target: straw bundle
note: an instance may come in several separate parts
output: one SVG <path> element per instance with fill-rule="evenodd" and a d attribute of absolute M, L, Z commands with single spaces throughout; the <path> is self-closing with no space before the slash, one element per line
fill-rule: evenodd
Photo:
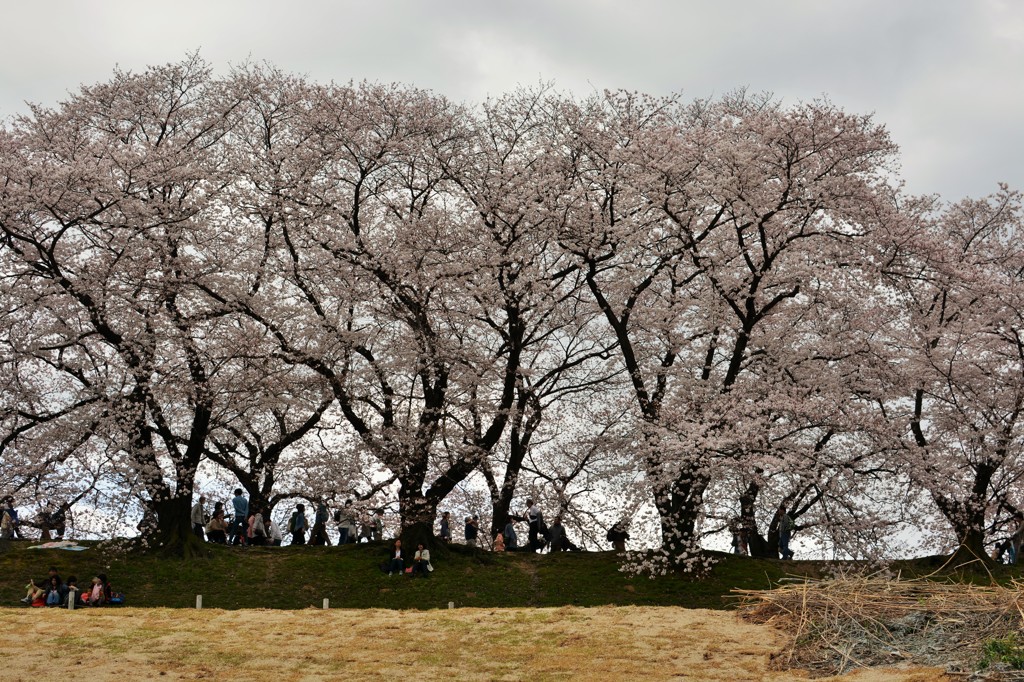
<path fill-rule="evenodd" d="M 776 662 L 781 667 L 801 666 L 822 674 L 840 674 L 854 668 L 910 662 L 919 664 L 945 666 L 950 672 L 973 670 L 980 659 L 983 642 L 1019 632 L 1024 624 L 1024 583 L 1014 582 L 1009 585 L 974 586 L 969 584 L 867 577 L 846 577 L 826 580 L 809 580 L 763 591 L 733 590 L 739 595 L 741 615 L 755 622 L 770 622 L 791 635 L 790 643 Z"/>

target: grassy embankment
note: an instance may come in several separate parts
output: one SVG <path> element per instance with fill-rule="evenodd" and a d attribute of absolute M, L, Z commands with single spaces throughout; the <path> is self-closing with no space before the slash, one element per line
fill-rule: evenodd
<path fill-rule="evenodd" d="M 115 590 L 127 593 L 127 604 L 138 607 L 194 607 L 196 594 L 202 594 L 204 608 L 251 608 L 294 609 L 320 606 L 327 597 L 332 608 L 443 609 L 452 601 L 458 607 L 543 607 L 616 605 L 673 606 L 719 609 L 732 605 L 731 589 L 766 589 L 789 576 L 818 576 L 826 564 L 807 560 L 786 562 L 720 555 L 709 576 L 699 581 L 682 574 L 649 579 L 620 573 L 618 558 L 611 552 L 548 554 L 493 554 L 456 545 L 433 562 L 436 569 L 429 579 L 389 576 L 378 569 L 388 555 L 384 543 L 331 547 L 235 548 L 210 545 L 210 558 L 185 561 L 159 558 L 151 555 L 115 552 L 94 546 L 83 552 L 29 549 L 30 543 L 13 542 L 0 555 L 0 605 L 16 605 L 29 578 L 44 579 L 48 566 L 55 565 L 63 576 L 76 575 L 82 585 L 98 572 L 106 572 Z M 934 559 L 900 563 L 903 575 L 925 575 L 942 564 Z M 964 580 L 988 582 L 989 576 L 984 572 L 957 576 Z M 995 572 L 996 579 L 1009 579 L 1011 572 L 1007 566 Z"/>

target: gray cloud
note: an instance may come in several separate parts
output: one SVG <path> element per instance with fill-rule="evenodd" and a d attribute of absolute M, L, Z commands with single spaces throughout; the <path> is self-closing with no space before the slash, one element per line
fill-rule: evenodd
<path fill-rule="evenodd" d="M 939 192 L 949 199 L 992 192 L 1000 180 L 1024 190 L 1024 135 L 1020 123 L 1024 118 L 1024 3 L 988 0 L 967 3 L 956 0 L 864 0 L 854 3 L 807 0 L 684 2 L 648 0 L 521 0 L 517 2 L 327 1 L 281 3 L 264 0 L 189 0 L 155 6 L 121 0 L 87 3 L 69 1 L 14 3 L 5 8 L 6 36 L 0 51 L 0 117 L 23 112 L 25 100 L 54 104 L 82 84 L 106 79 L 116 64 L 135 71 L 149 64 L 177 61 L 195 48 L 218 69 L 252 58 L 324 81 L 373 80 L 409 83 L 469 102 L 543 80 L 580 95 L 610 87 L 699 98 L 744 87 L 772 92 L 787 103 L 826 95 L 849 111 L 875 112 L 902 148 L 904 174 L 912 192 Z"/>

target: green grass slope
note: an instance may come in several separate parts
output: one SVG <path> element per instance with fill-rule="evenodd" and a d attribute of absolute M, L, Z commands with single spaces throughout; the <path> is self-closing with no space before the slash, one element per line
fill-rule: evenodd
<path fill-rule="evenodd" d="M 417 609 L 446 608 L 450 601 L 458 607 L 510 607 L 632 605 L 673 605 L 694 608 L 728 609 L 735 601 L 730 595 L 732 589 L 766 589 L 789 576 L 819 576 L 823 562 L 760 560 L 717 553 L 714 569 L 701 581 L 680 573 L 653 579 L 629 576 L 619 570 L 620 563 L 613 552 L 542 554 L 517 553 L 495 554 L 456 545 L 433 561 L 436 570 L 427 579 L 385 575 L 378 567 L 387 560 L 388 545 L 378 543 L 330 547 L 237 548 L 210 545 L 210 558 L 183 561 L 136 553 L 115 552 L 94 546 L 83 552 L 31 549 L 29 543 L 13 542 L 0 555 L 0 605 L 17 606 L 29 579 L 43 580 L 50 565 L 56 566 L 63 577 L 75 575 L 84 586 L 95 573 L 106 572 L 115 590 L 125 592 L 130 606 L 183 608 L 194 607 L 196 594 L 203 594 L 203 607 L 231 609 L 248 608 L 296 609 L 321 606 L 323 598 L 329 598 L 331 608 L 372 608 Z M 929 559 L 916 564 L 903 562 L 903 575 L 929 573 Z M 1009 566 L 995 577 L 1007 578 Z"/>

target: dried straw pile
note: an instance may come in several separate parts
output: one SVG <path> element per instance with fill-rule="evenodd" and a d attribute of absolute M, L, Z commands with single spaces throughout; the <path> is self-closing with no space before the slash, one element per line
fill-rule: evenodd
<path fill-rule="evenodd" d="M 781 667 L 802 667 L 821 674 L 840 674 L 854 668 L 898 664 L 903 662 L 946 667 L 950 672 L 974 670 L 980 658 L 983 642 L 1020 631 L 1024 622 L 1024 583 L 1013 582 L 1009 587 L 942 583 L 926 580 L 906 580 L 871 577 L 844 577 L 835 579 L 800 582 L 765 591 L 738 590 L 742 616 L 757 623 L 769 622 L 792 636 L 789 644 L 775 662 Z"/>

